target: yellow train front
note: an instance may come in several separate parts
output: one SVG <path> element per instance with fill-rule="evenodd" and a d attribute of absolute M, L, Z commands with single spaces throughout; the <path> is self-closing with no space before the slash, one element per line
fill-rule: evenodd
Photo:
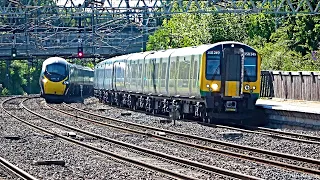
<path fill-rule="evenodd" d="M 208 121 L 214 122 L 220 119 L 228 119 L 228 121 L 223 122 L 232 122 L 234 119 L 236 123 L 255 124 L 263 124 L 264 122 L 263 116 L 259 116 L 261 112 L 256 109 L 255 105 L 260 93 L 260 74 L 261 56 L 252 48 L 244 44 L 233 42 L 228 42 L 226 43 L 222 43 L 206 51 L 203 55 L 202 65 L 200 75 L 200 91 L 205 100 L 206 114 L 204 118 Z M 261 119 L 257 119 L 258 116 Z"/>
<path fill-rule="evenodd" d="M 73 99 L 90 95 L 93 93 L 93 77 L 94 75 L 93 70 L 87 67 L 80 66 L 68 63 L 65 59 L 58 57 L 51 57 L 44 61 L 42 67 L 41 73 L 40 75 L 39 82 L 41 90 L 40 95 L 48 102 L 66 102 Z"/>

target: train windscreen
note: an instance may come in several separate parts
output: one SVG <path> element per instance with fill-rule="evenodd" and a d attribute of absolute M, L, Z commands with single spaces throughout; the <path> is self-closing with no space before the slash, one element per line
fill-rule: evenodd
<path fill-rule="evenodd" d="M 211 80 L 213 80 L 217 78 L 217 76 L 219 80 L 220 76 L 220 57 L 220 51 L 210 51 L 207 53 L 206 70 L 206 79 Z"/>
<path fill-rule="evenodd" d="M 66 66 L 67 65 L 56 63 L 48 65 L 47 65 L 45 70 L 45 74 L 48 79 L 55 82 L 61 81 L 66 78 L 67 74 L 67 70 Z"/>
<path fill-rule="evenodd" d="M 255 56 L 245 56 L 244 63 L 244 81 L 249 82 L 255 82 L 257 79 L 257 57 Z"/>

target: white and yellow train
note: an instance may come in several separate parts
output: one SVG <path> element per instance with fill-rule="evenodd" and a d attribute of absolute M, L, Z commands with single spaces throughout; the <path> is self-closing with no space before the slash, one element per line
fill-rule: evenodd
<path fill-rule="evenodd" d="M 199 117 L 205 121 L 215 122 L 222 119 L 230 121 L 234 120 L 239 122 L 250 118 L 250 123 L 255 124 L 263 123 L 258 119 L 252 120 L 253 115 L 256 114 L 255 105 L 260 93 L 260 73 L 261 57 L 256 50 L 243 43 L 235 42 L 222 42 L 218 43 L 191 47 L 136 53 L 114 57 L 101 62 L 95 66 L 94 82 L 95 96 L 100 98 L 101 101 L 122 106 L 126 106 L 136 109 L 144 109 L 151 112 L 160 113 L 170 113 L 174 112 L 178 117 L 193 116 Z"/>
<path fill-rule="evenodd" d="M 69 63 L 64 59 L 59 57 L 51 57 L 44 61 L 42 66 L 42 70 L 40 76 L 39 82 L 41 90 L 41 96 L 48 102 L 63 102 L 73 97 L 87 96 L 93 94 L 93 85 L 94 71 L 90 68 L 77 65 Z"/>

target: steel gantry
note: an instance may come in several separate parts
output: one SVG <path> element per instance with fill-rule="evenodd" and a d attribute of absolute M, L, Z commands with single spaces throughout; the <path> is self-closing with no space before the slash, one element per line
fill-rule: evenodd
<path fill-rule="evenodd" d="M 147 35 L 153 31 L 159 24 L 160 19 L 176 13 L 194 12 L 199 13 L 262 13 L 285 14 L 319 14 L 320 3 L 315 0 L 247 0 L 240 1 L 235 0 L 0 0 L 0 59 L 29 59 L 34 57 L 41 58 L 46 58 L 50 56 L 77 57 L 77 48 L 83 47 L 84 57 L 101 57 L 103 58 L 121 54 L 140 51 L 145 49 Z M 16 56 L 12 58 L 12 50 L 16 51 Z M 198 7 L 194 11 L 191 6 Z"/>

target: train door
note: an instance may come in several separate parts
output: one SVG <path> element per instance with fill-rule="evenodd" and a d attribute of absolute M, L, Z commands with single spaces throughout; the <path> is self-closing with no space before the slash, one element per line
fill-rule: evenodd
<path fill-rule="evenodd" d="M 240 97 L 242 94 L 243 80 L 244 60 L 244 50 L 241 48 L 225 48 L 223 50 L 222 77 L 221 81 L 222 85 L 221 85 L 224 96 L 233 97 Z"/>
<path fill-rule="evenodd" d="M 124 78 L 126 66 L 126 63 L 123 61 L 117 61 L 119 62 L 114 62 L 114 69 L 113 74 L 114 80 L 113 85 L 114 89 L 119 91 L 120 90 L 125 90 Z"/>

